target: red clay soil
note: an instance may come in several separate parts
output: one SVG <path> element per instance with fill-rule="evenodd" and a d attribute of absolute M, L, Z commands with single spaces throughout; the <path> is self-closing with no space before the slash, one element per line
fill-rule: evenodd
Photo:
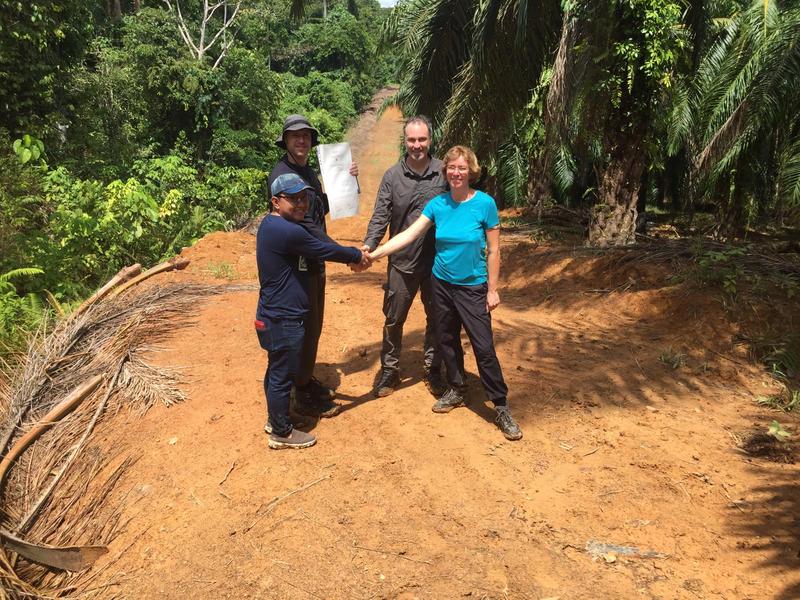
<path fill-rule="evenodd" d="M 267 446 L 262 378 L 266 360 L 252 328 L 257 291 L 227 293 L 198 306 L 196 324 L 179 332 L 154 360 L 185 369 L 189 401 L 171 408 L 157 406 L 141 419 L 121 415 L 106 443 L 142 454 L 119 485 L 129 525 L 112 545 L 107 574 L 120 582 L 103 593 L 130 598 L 353 598 L 698 599 L 800 598 L 797 466 L 748 456 L 738 445 L 750 431 L 764 431 L 776 414 L 756 405 L 756 396 L 774 390 L 774 384 L 733 340 L 737 332 L 713 297 L 667 282 L 666 272 L 640 267 L 623 271 L 597 259 L 535 244 L 517 235 L 503 239 L 502 304 L 494 314 L 496 345 L 510 390 L 509 403 L 524 432 L 524 440 L 508 443 L 496 428 L 468 351 L 469 405 L 445 415 L 431 413 L 433 400 L 420 379 L 424 313 L 417 302 L 406 325 L 400 390 L 385 399 L 374 399 L 370 392 L 379 364 L 385 262 L 358 276 L 339 264 L 329 264 L 326 317 L 317 373 L 320 380 L 337 386 L 343 413 L 311 425 L 318 445 L 303 451 L 270 451 Z M 401 128 L 398 112 L 389 109 L 378 122 L 369 112 L 350 137 L 361 172 L 362 202 L 359 216 L 330 222 L 330 234 L 342 243 L 360 246 L 382 172 L 397 158 Z M 183 253 L 193 261 L 187 271 L 163 279 L 256 284 L 254 237 L 247 232 L 211 234 Z M 776 416 L 792 430 L 796 423 L 789 416 Z M 634 551 L 598 545 L 636 547 Z"/>

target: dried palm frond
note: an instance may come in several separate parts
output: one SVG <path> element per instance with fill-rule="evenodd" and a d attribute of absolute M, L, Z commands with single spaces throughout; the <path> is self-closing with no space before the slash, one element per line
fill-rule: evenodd
<path fill-rule="evenodd" d="M 109 297 L 59 321 L 48 335 L 43 330 L 36 336 L 15 375 L 0 388 L 0 452 L 4 455 L 72 391 L 87 381 L 100 376 L 100 384 L 66 416 L 46 428 L 13 464 L 5 487 L 0 493 L 2 510 L 0 525 L 13 533 L 24 533 L 29 542 L 59 546 L 109 543 L 120 529 L 121 504 L 108 502 L 119 479 L 134 459 L 91 446 L 92 432 L 102 426 L 103 417 L 114 414 L 123 406 L 141 414 L 160 400 L 168 406 L 185 399 L 178 387 L 179 372 L 151 367 L 143 358 L 176 331 L 191 324 L 200 300 L 215 294 L 253 288 L 239 285 L 218 286 L 184 283 L 149 287 L 144 291 L 131 291 L 119 297 Z M 0 598 L 63 597 L 91 575 L 55 572 L 17 558 L 0 549 Z"/>

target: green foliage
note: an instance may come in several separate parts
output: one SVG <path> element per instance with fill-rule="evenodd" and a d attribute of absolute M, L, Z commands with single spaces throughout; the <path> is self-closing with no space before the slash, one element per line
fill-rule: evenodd
<path fill-rule="evenodd" d="M 44 160 L 44 143 L 40 140 L 29 135 L 25 134 L 22 138 L 17 139 L 13 142 L 12 147 L 13 151 L 23 166 L 31 160 L 34 164 L 40 160 Z"/>
<path fill-rule="evenodd" d="M 82 58 L 94 30 L 91 4 L 80 0 L 27 0 L 23 2 L 4 2 L 0 14 L 0 107 L 0 127 L 15 133 L 38 130 L 44 125 L 52 125 L 57 107 L 62 96 L 63 85 L 70 67 Z"/>
<path fill-rule="evenodd" d="M 719 206 L 722 217 L 718 230 L 724 235 L 739 235 L 758 218 L 774 213 L 782 221 L 800 201 L 797 191 L 799 153 L 797 116 L 799 99 L 795 91 L 800 80 L 799 56 L 800 48 L 800 6 L 795 2 L 750 2 L 732 15 L 718 32 L 699 63 L 697 73 L 687 90 L 676 124 L 677 139 L 692 156 L 691 170 L 684 176 L 692 183 L 693 201 L 713 202 Z"/>
<path fill-rule="evenodd" d="M 760 405 L 765 406 L 774 410 L 780 410 L 786 412 L 792 412 L 800 407 L 800 389 L 792 389 L 785 385 L 781 393 L 767 396 L 758 396 L 757 401 Z"/>
<path fill-rule="evenodd" d="M 720 250 L 704 248 L 699 244 L 695 249 L 695 259 L 697 267 L 696 275 L 701 283 L 720 286 L 729 296 L 735 296 L 742 278 L 746 273 L 737 259 L 747 254 L 751 250 L 746 246 L 730 246 Z"/>
<path fill-rule="evenodd" d="M 680 369 L 686 366 L 686 362 L 687 358 L 686 354 L 675 350 L 671 346 L 661 352 L 658 358 L 658 360 L 671 368 L 671 369 L 676 370 Z"/>
<path fill-rule="evenodd" d="M 337 6 L 329 12 L 328 18 L 320 22 L 309 22 L 304 24 L 293 34 L 291 43 L 287 49 L 287 67 L 294 73 L 305 75 L 313 69 L 321 71 L 333 71 L 350 67 L 358 72 L 364 70 L 375 52 L 374 44 L 356 17 L 349 13 L 342 7 Z"/>
<path fill-rule="evenodd" d="M 36 328 L 41 318 L 43 311 L 42 302 L 36 294 L 30 293 L 20 296 L 11 280 L 26 277 L 33 277 L 44 273 L 40 268 L 18 268 L 0 274 L 0 353 L 21 348 L 28 333 Z"/>
<path fill-rule="evenodd" d="M 639 74 L 643 75 L 651 86 L 670 86 L 674 75 L 674 68 L 688 42 L 681 29 L 682 6 L 677 2 L 665 2 L 657 0 L 632 0 L 618 3 L 614 16 L 622 21 L 616 33 L 617 38 L 611 43 L 610 66 L 614 74 L 605 81 L 613 81 L 617 86 L 624 85 L 633 92 L 635 80 Z"/>
<path fill-rule="evenodd" d="M 767 336 L 755 341 L 754 348 L 757 358 L 768 368 L 770 375 L 776 379 L 782 388 L 780 392 L 767 396 L 758 397 L 759 404 L 778 410 L 790 412 L 800 408 L 800 389 L 797 385 L 800 374 L 800 336 L 792 333 L 788 334 L 782 332 L 777 335 Z"/>
<path fill-rule="evenodd" d="M 777 421 L 773 420 L 770 425 L 766 433 L 780 442 L 785 442 L 791 437 L 791 433 L 790 433 Z"/>
<path fill-rule="evenodd" d="M 16 197 L 3 194 L 4 204 L 17 210 L 2 214 L 0 231 L 8 231 L 8 240 L 0 240 L 15 251 L 0 259 L 0 269 L 13 268 L 12 260 L 36 264 L 43 269 L 42 286 L 53 291 L 56 297 L 63 300 L 82 296 L 124 265 L 134 262 L 153 263 L 189 245 L 207 232 L 237 226 L 265 208 L 267 172 L 256 169 L 241 169 L 211 165 L 202 173 L 189 164 L 178 152 L 165 157 L 138 161 L 135 166 L 136 177 L 105 183 L 99 180 L 75 178 L 63 166 L 49 171 L 40 169 L 36 178 L 17 182 Z"/>
<path fill-rule="evenodd" d="M 33 267 L 27 268 L 19 268 L 0 274 L 0 294 L 4 294 L 10 291 L 17 291 L 11 282 L 12 279 L 20 277 L 30 277 L 44 273 L 41 269 Z"/>

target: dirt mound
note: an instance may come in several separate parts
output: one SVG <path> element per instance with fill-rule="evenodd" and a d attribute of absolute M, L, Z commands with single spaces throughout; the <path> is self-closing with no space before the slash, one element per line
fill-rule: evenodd
<path fill-rule="evenodd" d="M 467 407 L 442 416 L 430 412 L 433 401 L 421 381 L 423 312 L 415 306 L 405 328 L 401 389 L 378 401 L 370 393 L 381 347 L 383 266 L 355 276 L 340 264 L 329 266 L 326 314 L 317 377 L 337 386 L 343 414 L 311 425 L 320 443 L 302 452 L 269 452 L 262 428 L 265 418 L 262 379 L 265 361 L 252 329 L 256 291 L 232 292 L 197 308 L 197 325 L 181 332 L 157 358 L 163 364 L 183 367 L 190 401 L 170 409 L 156 407 L 142 420 L 121 419 L 108 441 L 144 455 L 126 474 L 119 492 L 127 504 L 128 532 L 113 544 L 108 574 L 124 573 L 118 586 L 106 590 L 133 598 L 610 598 L 791 598 L 797 590 L 797 515 L 800 508 L 796 465 L 760 460 L 741 453 L 740 440 L 750 432 L 765 428 L 774 416 L 753 401 L 775 384 L 732 343 L 736 331 L 711 297 L 668 282 L 664 269 L 640 266 L 615 269 L 602 259 L 527 242 L 516 236 L 503 244 L 502 306 L 493 314 L 498 352 L 510 389 L 509 402 L 526 436 L 518 443 L 506 442 L 495 427 L 466 344 L 470 385 Z M 359 246 L 382 173 L 396 159 L 401 121 L 391 109 L 354 142 L 363 193 L 360 216 L 329 223 L 332 237 Z M 183 253 L 193 261 L 188 270 L 167 277 L 256 283 L 254 240 L 250 233 L 214 233 Z M 787 429 L 795 429 L 795 419 L 780 417 Z M 623 547 L 596 555 L 589 548 Z"/>

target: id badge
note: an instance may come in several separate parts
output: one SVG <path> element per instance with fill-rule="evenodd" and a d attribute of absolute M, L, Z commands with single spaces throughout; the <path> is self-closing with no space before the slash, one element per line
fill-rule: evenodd
<path fill-rule="evenodd" d="M 302 256 L 300 256 L 298 262 L 298 267 L 299 271 L 304 272 L 308 271 L 308 264 L 306 258 Z"/>

